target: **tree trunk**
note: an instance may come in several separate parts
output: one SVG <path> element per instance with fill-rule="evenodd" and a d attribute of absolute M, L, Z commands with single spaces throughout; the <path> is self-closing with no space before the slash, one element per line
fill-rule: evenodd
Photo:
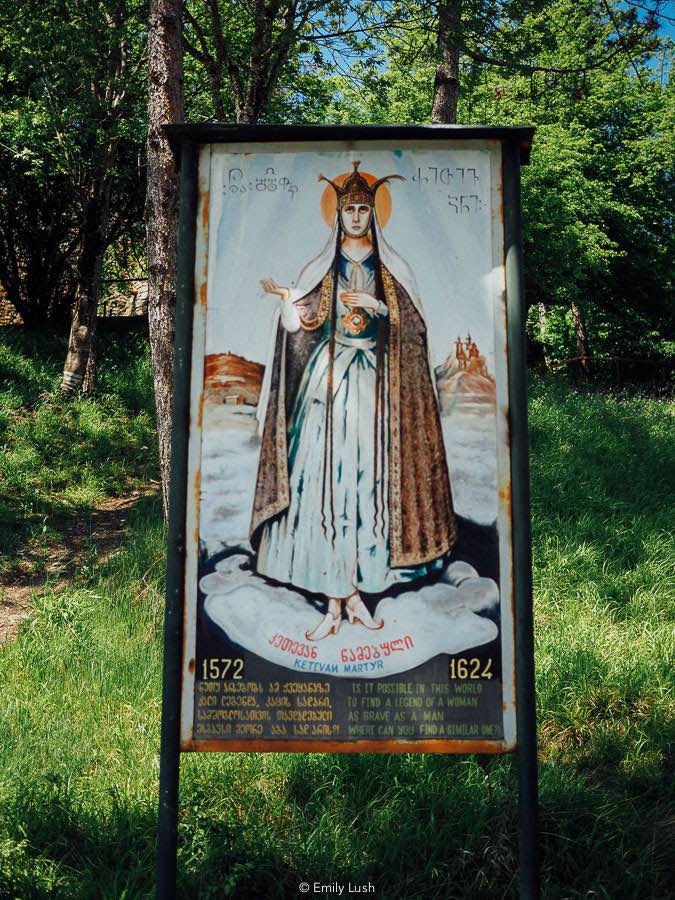
<path fill-rule="evenodd" d="M 438 5 L 438 24 L 437 47 L 439 59 L 436 70 L 434 84 L 434 92 L 431 119 L 433 124 L 455 124 L 457 117 L 457 106 L 460 86 L 459 73 L 462 0 L 441 0 Z"/>
<path fill-rule="evenodd" d="M 82 384 L 82 394 L 89 394 L 93 392 L 95 384 L 98 366 L 96 342 L 97 330 L 96 324 L 91 333 L 91 338 L 87 363 Z M 97 324 L 97 315 L 93 320 Z"/>
<path fill-rule="evenodd" d="M 548 312 L 545 303 L 539 302 L 537 305 L 538 319 L 540 339 L 545 367 L 548 372 L 552 370 L 548 344 L 546 339 L 547 323 L 546 321 Z"/>
<path fill-rule="evenodd" d="M 175 161 L 167 139 L 162 130 L 164 124 L 180 122 L 183 117 L 183 75 L 181 37 L 181 0 L 151 0 L 150 7 L 148 41 L 148 112 L 146 221 L 148 265 L 148 322 L 153 371 L 161 483 L 165 516 L 168 512 L 171 435 L 173 347 L 175 312 L 177 215 L 177 196 L 178 182 Z"/>
<path fill-rule="evenodd" d="M 92 174 L 91 192 L 84 211 L 81 248 L 78 260 L 77 285 L 68 348 L 61 385 L 62 390 L 72 392 L 80 389 L 87 394 L 93 390 L 96 373 L 95 340 L 103 258 L 107 247 L 110 200 L 119 139 L 116 127 L 121 114 L 121 105 L 126 89 L 124 82 L 127 60 L 127 47 L 123 31 L 126 16 L 124 0 L 110 0 L 104 7 L 105 24 L 109 30 L 110 42 L 107 57 L 107 77 L 104 90 L 99 98 L 100 110 L 97 119 L 105 139 L 98 143 Z M 99 86 L 94 84 L 93 89 L 96 96 Z"/>
<path fill-rule="evenodd" d="M 581 378 L 585 380 L 589 379 L 591 372 L 586 328 L 581 310 L 573 300 L 571 306 L 575 335 L 577 354 L 579 358 L 579 373 Z"/>
<path fill-rule="evenodd" d="M 112 178 L 111 170 L 113 158 L 108 152 L 103 167 L 103 174 L 96 179 L 91 196 L 86 206 L 81 249 L 78 261 L 78 283 L 72 318 L 68 349 L 60 389 L 71 393 L 80 390 L 88 394 L 93 390 L 96 370 L 95 359 L 90 359 L 95 352 L 95 339 L 103 257 L 106 249 L 106 237 Z"/>

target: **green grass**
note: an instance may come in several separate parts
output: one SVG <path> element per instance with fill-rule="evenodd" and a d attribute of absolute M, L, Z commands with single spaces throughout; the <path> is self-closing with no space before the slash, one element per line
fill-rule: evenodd
<path fill-rule="evenodd" d="M 67 517 L 85 511 L 106 498 L 125 494 L 132 487 L 143 485 L 157 472 L 148 345 L 140 336 L 99 339 L 100 376 L 95 398 L 64 396 L 58 388 L 66 352 L 66 339 L 24 333 L 21 329 L 3 328 L 0 340 L 0 507 L 0 572 L 8 570 L 17 558 L 39 572 L 51 550 L 62 538 Z"/>
<path fill-rule="evenodd" d="M 673 407 L 662 401 L 573 392 L 558 383 L 536 380 L 531 393 L 533 511 L 544 894 L 545 900 L 659 898 L 671 897 L 675 818 L 672 758 L 674 707 L 671 663 L 675 557 L 672 535 Z M 163 530 L 157 498 L 146 498 L 134 510 L 128 547 L 104 566 L 81 573 L 67 590 L 46 593 L 14 643 L 0 651 L 0 896 L 12 898 L 143 898 L 152 896 L 159 743 Z M 516 772 L 511 758 L 417 756 L 204 754 L 182 757 L 179 896 L 187 898 L 297 898 L 300 880 L 374 882 L 378 898 L 492 898 L 516 896 Z M 118 389 L 115 401 L 130 409 Z M 21 403 L 30 409 L 30 391 Z"/>
<path fill-rule="evenodd" d="M 675 828 L 675 791 L 673 787 L 673 750 L 675 743 L 675 703 L 673 676 L 675 593 L 675 542 L 673 532 L 675 445 L 673 403 L 636 397 L 574 392 L 553 381 L 532 385 L 530 411 L 536 648 L 539 728 L 541 737 L 542 784 L 548 864 L 560 882 L 550 896 L 669 897 Z M 562 839 L 571 842 L 557 861 Z"/>

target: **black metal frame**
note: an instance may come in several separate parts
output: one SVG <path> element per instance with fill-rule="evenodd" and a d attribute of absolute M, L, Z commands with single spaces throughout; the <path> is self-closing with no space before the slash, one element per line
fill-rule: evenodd
<path fill-rule="evenodd" d="M 185 574 L 188 441 L 196 237 L 198 146 L 211 143 L 239 143 L 371 140 L 377 141 L 498 140 L 502 147 L 505 273 L 507 304 L 508 377 L 511 453 L 511 484 L 516 672 L 516 708 L 519 802 L 519 870 L 520 896 L 526 900 L 539 900 L 537 748 L 536 737 L 527 417 L 527 377 L 525 347 L 525 314 L 520 217 L 520 165 L 528 160 L 534 129 L 478 126 L 237 126 L 208 124 L 167 126 L 166 130 L 181 168 L 179 196 L 178 263 L 173 388 L 172 449 L 166 595 L 157 859 L 157 897 L 161 900 L 172 900 L 176 897 L 177 843 L 180 749 L 180 708 Z"/>
<path fill-rule="evenodd" d="M 178 124 L 165 126 L 165 131 L 176 154 L 180 156 L 181 148 L 189 143 L 201 144 L 218 143 L 246 143 L 320 141 L 402 141 L 419 140 L 423 141 L 444 140 L 497 140 L 517 144 L 521 151 L 521 162 L 528 163 L 534 128 L 528 127 L 441 125 L 339 125 L 334 126 L 314 125 L 232 125 L 216 123 L 205 123 L 200 125 Z"/>

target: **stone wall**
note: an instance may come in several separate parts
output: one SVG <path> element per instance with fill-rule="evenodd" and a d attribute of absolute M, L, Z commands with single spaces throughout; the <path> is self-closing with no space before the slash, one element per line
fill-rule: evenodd
<path fill-rule="evenodd" d="M 6 298 L 4 291 L 0 287 L 0 327 L 3 326 L 22 324 L 22 319 L 20 315 Z"/>
<path fill-rule="evenodd" d="M 147 309 L 148 287 L 146 279 L 122 283 L 118 283 L 106 298 L 100 302 L 98 314 L 102 317 L 134 317 L 147 315 Z"/>
<path fill-rule="evenodd" d="M 136 280 L 115 285 L 116 290 L 100 301 L 98 312 L 99 317 L 110 318 L 142 317 L 147 315 L 147 299 L 148 293 L 147 280 Z M 6 298 L 5 293 L 0 287 L 0 326 L 17 325 L 22 324 L 22 318 L 10 302 Z"/>

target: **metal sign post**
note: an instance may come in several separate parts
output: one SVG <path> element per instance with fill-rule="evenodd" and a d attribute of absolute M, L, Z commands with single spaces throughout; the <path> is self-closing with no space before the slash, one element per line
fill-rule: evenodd
<path fill-rule="evenodd" d="M 538 787 L 531 558 L 527 408 L 527 379 L 525 333 L 526 310 L 523 277 L 520 213 L 520 149 L 512 143 L 503 148 L 504 169 L 505 263 L 510 354 L 517 362 L 509 369 L 512 464 L 512 499 L 514 562 L 516 677 L 518 700 L 517 705 L 519 812 L 519 865 L 520 895 L 523 900 L 536 900 L 540 896 L 539 868 Z"/>
<path fill-rule="evenodd" d="M 539 898 L 536 744 L 527 442 L 527 404 L 520 218 L 520 164 L 527 159 L 533 129 L 445 126 L 357 127 L 204 125 L 167 128 L 181 166 L 173 426 L 161 743 L 157 897 L 175 898 L 180 753 L 185 751 L 518 752 L 520 895 L 528 900 Z"/>

